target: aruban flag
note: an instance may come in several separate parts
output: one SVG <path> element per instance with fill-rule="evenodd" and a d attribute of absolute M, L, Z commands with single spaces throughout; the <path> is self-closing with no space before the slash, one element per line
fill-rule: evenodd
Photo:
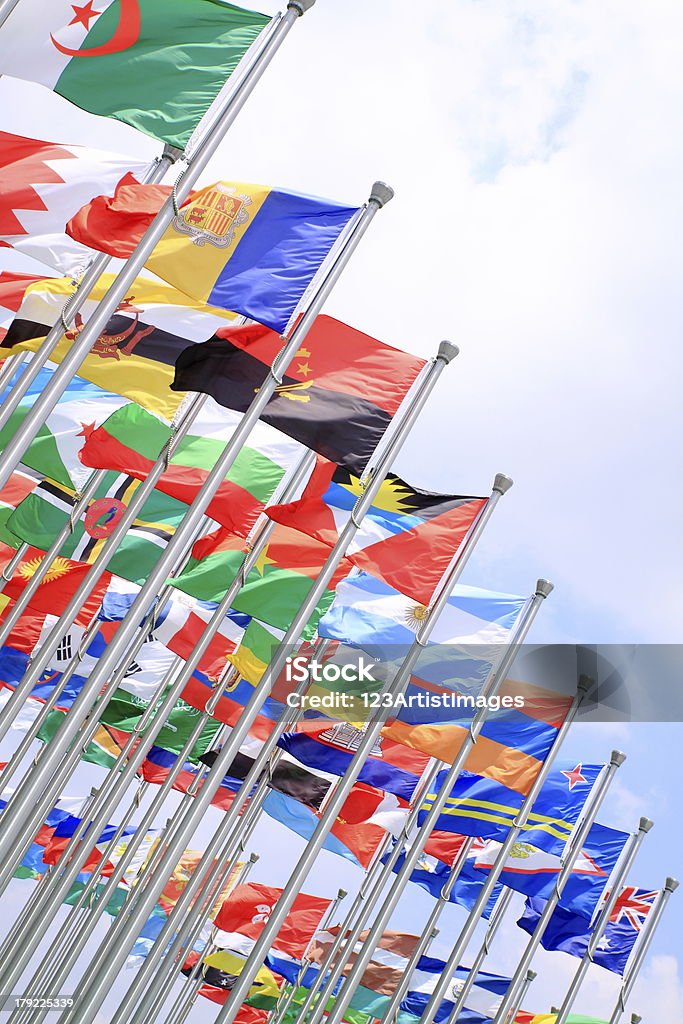
<path fill-rule="evenodd" d="M 280 629 L 287 629 L 301 604 L 308 594 L 329 553 L 329 547 L 285 528 L 276 528 L 233 604 L 234 608 Z M 184 571 L 168 582 L 173 586 L 201 600 L 219 602 L 241 568 L 247 548 L 243 539 L 221 529 L 198 541 L 193 548 L 192 557 Z M 328 584 L 328 589 L 309 620 L 308 635 L 312 635 L 319 618 L 332 602 L 335 584 L 348 574 L 350 566 L 346 559 L 342 559 Z"/>
<path fill-rule="evenodd" d="M 359 568 L 368 572 L 409 597 L 428 606 L 438 584 L 477 517 L 486 504 L 487 499 L 437 494 L 416 489 L 391 473 L 385 480 L 348 548 L 348 558 Z M 270 507 L 267 514 L 276 521 L 330 546 L 335 544 L 362 493 L 359 478 L 323 459 L 319 459 L 301 498 L 296 501 Z"/>
<path fill-rule="evenodd" d="M 65 224 L 85 203 L 105 190 L 113 189 L 127 171 L 143 176 L 146 164 L 141 161 L 121 155 L 75 145 L 47 142 L 0 131 L 0 246 L 9 246 L 64 273 L 72 273 L 82 268 L 93 254 L 87 247 L 75 241 L 65 233 Z M 0 49 L 4 50 L 2 43 L 5 31 L 0 29 Z M 41 26 L 44 22 L 45 11 L 41 10 Z"/>
<path fill-rule="evenodd" d="M 126 401 L 119 396 L 101 389 L 89 382 L 74 375 L 58 403 L 45 419 L 36 436 L 22 456 L 23 463 L 41 475 L 67 487 L 80 489 L 91 475 L 91 471 L 80 460 L 79 454 L 88 433 L 105 420 Z M 8 443 L 30 410 L 38 395 L 48 386 L 54 371 L 43 367 L 34 385 L 0 432 L 0 449 Z"/>
<path fill-rule="evenodd" d="M 176 358 L 189 344 L 204 341 L 235 316 L 224 310 L 211 308 L 157 282 L 140 278 L 133 285 L 80 367 L 79 374 L 96 385 L 132 401 L 161 417 L 172 420 L 184 396 L 170 392 Z M 9 303 L 17 307 L 18 290 L 23 295 L 15 317 L 0 345 L 0 353 L 7 355 L 19 350 L 37 351 L 52 325 L 58 322 L 65 302 L 75 289 L 71 278 L 35 278 L 27 283 L 25 275 L 3 274 L 0 280 L 0 307 Z M 84 303 L 72 326 L 57 345 L 51 357 L 57 363 L 61 362 L 113 280 L 113 275 L 102 275 Z"/>
<path fill-rule="evenodd" d="M 626 833 L 595 823 L 590 830 L 561 895 L 560 905 L 580 914 L 588 920 L 592 917 L 612 871 L 629 837 Z M 563 862 L 559 856 L 546 853 L 522 841 L 513 846 L 500 877 L 503 884 L 525 895 L 547 899 L 552 895 Z M 482 842 L 484 845 L 473 846 L 473 866 L 475 870 L 490 871 L 502 845 L 494 841 Z"/>
<path fill-rule="evenodd" d="M 199 190 L 186 200 L 145 264 L 154 274 L 200 301 L 241 313 L 277 331 L 284 331 L 312 279 L 357 209 L 332 201 L 252 184 L 219 182 Z M 96 220 L 85 211 L 66 227 L 80 241 L 109 253 L 127 252 L 141 228 L 140 204 L 134 201 L 131 214 L 123 203 L 110 208 L 105 227 L 100 204 Z M 148 193 L 147 186 L 130 186 L 128 192 Z M 116 244 L 120 238 L 124 246 L 119 250 Z"/>
<path fill-rule="evenodd" d="M 207 514 L 234 532 L 246 536 L 287 471 L 303 457 L 304 450 L 300 444 L 259 421 L 250 434 L 248 444 L 241 448 L 233 465 L 207 509 Z M 156 417 L 130 402 L 117 410 L 104 422 L 84 430 L 86 439 L 79 456 L 85 466 L 114 470 L 144 480 L 170 436 L 170 428 Z M 157 484 L 157 489 L 190 505 L 242 419 L 241 415 L 219 407 L 210 398 L 202 408 L 186 436 L 175 446 L 168 467 Z"/>
<path fill-rule="evenodd" d="M 183 149 L 199 121 L 269 19 L 262 14 L 214 0 L 185 0 L 160 4 L 154 0 L 99 0 L 75 6 L 65 0 L 53 0 L 47 9 L 41 0 L 21 0 L 0 30 L 0 73 L 40 83 L 90 113 L 116 118 L 161 141 Z"/>
<path fill-rule="evenodd" d="M 659 890 L 646 890 L 628 886 L 622 888 L 612 913 L 592 956 L 592 962 L 623 977 L 631 952 L 659 894 Z M 553 912 L 541 938 L 541 943 L 545 949 L 561 951 L 581 959 L 586 952 L 592 936 L 592 925 L 585 917 L 559 905 Z M 518 926 L 530 934 L 534 932 L 546 902 L 542 899 L 527 897 L 523 916 L 517 922 Z"/>
<path fill-rule="evenodd" d="M 420 370 L 425 366 L 424 360 L 391 347 L 328 316 L 318 316 L 260 418 L 335 463 L 360 476 Z M 259 324 L 218 331 L 204 346 L 187 348 L 178 361 L 174 388 L 210 394 L 219 404 L 244 413 L 268 375 L 271 364 L 282 347 L 282 338 Z"/>

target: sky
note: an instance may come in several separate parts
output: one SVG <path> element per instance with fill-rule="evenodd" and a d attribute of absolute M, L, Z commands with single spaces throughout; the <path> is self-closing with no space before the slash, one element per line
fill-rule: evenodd
<path fill-rule="evenodd" d="M 676 125 L 683 92 L 679 47 L 683 14 L 675 1 L 590 0 L 437 0 L 427 5 L 398 0 L 320 0 L 294 29 L 201 179 L 261 182 L 360 204 L 377 178 L 390 182 L 397 196 L 377 217 L 327 303 L 326 312 L 386 342 L 429 357 L 444 337 L 458 343 L 462 352 L 444 374 L 393 469 L 417 487 L 464 494 L 487 493 L 496 472 L 508 473 L 516 484 L 501 502 L 462 581 L 526 595 L 542 575 L 556 584 L 533 629 L 535 643 L 677 644 L 681 638 L 681 477 L 675 470 L 674 439 L 680 432 L 680 235 L 683 150 Z M 573 729 L 565 750 L 579 761 L 604 760 L 616 744 L 629 754 L 600 816 L 605 823 L 631 829 L 644 812 L 657 822 L 638 862 L 636 882 L 650 888 L 681 871 L 679 805 L 681 723 L 580 725 Z M 40 87 L 0 77 L 0 128 L 53 141 L 76 142 L 152 159 L 160 145 L 125 126 L 83 113 Z M 680 894 L 673 898 L 631 1002 L 645 1022 L 683 1019 Z M 298 842 L 270 823 L 254 837 L 265 853 L 253 876 L 282 885 L 286 878 L 283 848 L 296 860 Z M 528 1002 L 531 1008 L 548 1009 L 574 965 L 560 954 L 539 954 L 541 968 Z M 606 1014 L 615 996 L 614 978 L 594 967 L 577 1009 Z M 324 895 L 353 869 L 324 854 L 308 889 Z M 491 959 L 491 970 L 507 970 L 522 944 L 511 918 Z M 419 892 L 404 901 L 396 926 L 416 931 L 430 908 Z M 33 265 L 6 252 L 1 265 L 9 270 Z M 277 857 L 268 854 L 274 829 L 280 836 Z M 259 9 L 272 14 L 278 5 L 263 0 Z"/>

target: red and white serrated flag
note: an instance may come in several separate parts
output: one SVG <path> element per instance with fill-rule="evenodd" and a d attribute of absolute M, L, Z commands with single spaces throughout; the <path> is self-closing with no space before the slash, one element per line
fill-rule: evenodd
<path fill-rule="evenodd" d="M 93 254 L 92 250 L 70 238 L 65 231 L 65 225 L 82 206 L 103 192 L 111 192 L 126 174 L 131 181 L 144 176 L 148 163 L 122 155 L 76 145 L 52 143 L 0 131 L 0 245 L 12 247 L 64 273 L 73 273 L 84 266 Z"/>

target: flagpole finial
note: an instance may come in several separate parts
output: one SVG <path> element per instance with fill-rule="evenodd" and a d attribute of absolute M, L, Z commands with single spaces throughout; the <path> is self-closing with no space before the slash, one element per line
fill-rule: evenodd
<path fill-rule="evenodd" d="M 554 589 L 554 584 L 545 578 L 539 578 L 537 581 L 535 591 L 535 595 L 545 599 L 551 594 Z"/>
<path fill-rule="evenodd" d="M 529 981 L 533 981 L 536 977 L 537 976 L 537 972 L 530 968 L 527 972 L 526 979 Z"/>
<path fill-rule="evenodd" d="M 641 1015 L 637 1014 L 638 1013 L 633 1013 L 631 1016 L 631 1024 L 640 1024 L 640 1023 L 642 1019 Z"/>
<path fill-rule="evenodd" d="M 668 891 L 673 893 L 679 886 L 679 882 L 675 877 L 670 876 L 666 879 L 664 888 Z"/>
<path fill-rule="evenodd" d="M 260 859 L 260 855 L 258 853 L 252 852 L 249 858 L 249 863 L 254 864 Z"/>
<path fill-rule="evenodd" d="M 288 0 L 287 9 L 296 11 L 300 17 L 302 16 L 315 4 L 316 0 Z"/>
<path fill-rule="evenodd" d="M 458 346 L 447 340 L 440 341 L 436 359 L 440 359 L 448 365 L 454 358 L 456 358 L 460 351 Z"/>
<path fill-rule="evenodd" d="M 164 146 L 162 156 L 167 158 L 172 164 L 184 157 L 184 151 L 167 143 Z"/>
<path fill-rule="evenodd" d="M 348 895 L 348 891 L 342 888 L 341 887 L 338 891 L 337 895 L 337 899 L 341 901 L 342 900 Z"/>
<path fill-rule="evenodd" d="M 619 750 L 613 750 L 611 754 L 610 763 L 615 766 L 618 767 L 622 765 L 626 759 L 627 755 L 623 752 Z"/>
<path fill-rule="evenodd" d="M 383 208 L 395 195 L 393 188 L 382 181 L 377 181 L 372 185 L 369 201 L 376 203 L 379 208 Z"/>
<path fill-rule="evenodd" d="M 639 830 L 646 833 L 650 831 L 654 824 L 652 820 L 646 817 L 641 817 L 639 824 Z"/>
<path fill-rule="evenodd" d="M 585 695 L 594 685 L 594 680 L 592 677 L 585 674 L 581 674 L 578 681 L 577 688 L 578 691 Z"/>
<path fill-rule="evenodd" d="M 498 473 L 495 477 L 492 490 L 498 492 L 503 496 L 513 485 L 513 480 L 504 474 Z"/>

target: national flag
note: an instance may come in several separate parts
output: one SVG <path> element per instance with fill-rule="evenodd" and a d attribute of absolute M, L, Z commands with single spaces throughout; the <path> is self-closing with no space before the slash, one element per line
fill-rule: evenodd
<path fill-rule="evenodd" d="M 628 838 L 628 834 L 593 822 L 562 893 L 560 904 L 590 920 L 618 859 Z M 524 841 L 513 845 L 499 880 L 507 886 L 528 896 L 548 899 L 553 893 L 562 862 L 560 857 L 537 849 Z M 483 841 L 474 851 L 473 868 L 487 872 L 493 866 L 501 845 L 494 841 Z"/>
<path fill-rule="evenodd" d="M 0 246 L 11 247 L 64 273 L 73 273 L 83 269 L 93 254 L 90 249 L 69 237 L 65 231 L 65 223 L 85 204 L 104 190 L 112 190 L 129 171 L 142 178 L 146 169 L 146 163 L 130 157 L 77 145 L 48 142 L 0 131 Z M 44 9 L 39 24 L 44 24 Z M 4 32 L 0 28 L 0 41 Z"/>
<path fill-rule="evenodd" d="M 16 536 L 33 547 L 47 550 L 65 524 L 72 519 L 72 530 L 60 550 L 60 556 L 86 566 L 92 565 L 136 494 L 142 482 L 133 478 L 112 473 L 107 474 L 81 518 L 73 519 L 73 511 L 78 499 L 74 490 L 48 479 L 42 481 L 8 518 L 7 527 Z M 142 586 L 187 512 L 188 505 L 153 489 L 108 563 L 109 571 Z"/>
<path fill-rule="evenodd" d="M 347 556 L 359 568 L 368 572 L 409 597 L 428 606 L 438 584 L 477 517 L 488 499 L 438 494 L 416 489 L 394 474 L 388 474 L 349 545 Z M 336 543 L 363 491 L 359 478 L 319 457 L 301 497 L 294 502 L 268 507 L 267 514 L 270 518 L 330 546 Z"/>
<path fill-rule="evenodd" d="M 60 556 L 53 560 L 50 567 L 29 603 L 29 609 L 35 613 L 61 613 L 71 599 L 91 568 L 89 564 Z M 44 551 L 30 546 L 26 551 L 12 577 L 4 586 L 3 597 L 15 602 L 22 593 L 26 585 L 36 572 L 44 556 Z M 96 615 L 109 579 L 109 573 L 105 572 L 96 586 L 79 611 L 76 621 L 85 625 Z M 0 571 L 4 568 L 17 552 L 13 549 L 0 543 Z"/>
<path fill-rule="evenodd" d="M 627 886 L 622 888 L 608 922 L 591 958 L 593 962 L 612 972 L 623 976 L 631 953 L 650 912 L 659 894 L 659 890 L 648 890 Z M 590 922 L 583 916 L 559 905 L 553 912 L 543 933 L 541 943 L 545 949 L 564 952 L 581 959 L 587 951 L 593 930 Z M 524 913 L 517 923 L 526 932 L 533 934 L 545 905 L 545 900 L 528 897 L 525 903 Z"/>
<path fill-rule="evenodd" d="M 197 300 L 245 315 L 276 331 L 284 331 L 312 279 L 349 221 L 357 212 L 357 208 L 324 199 L 246 183 L 218 182 L 196 191 L 183 204 L 145 264 L 151 272 Z M 117 213 L 111 209 L 103 235 L 101 219 L 99 224 L 85 212 L 67 227 L 80 242 L 109 253 L 127 252 L 141 228 L 139 212 L 135 210 L 129 218 L 126 206 L 119 205 Z M 121 238 L 123 249 L 115 244 Z M 147 187 L 139 186 L 143 196 Z"/>
<path fill-rule="evenodd" d="M 458 584 L 434 625 L 427 642 L 413 670 L 413 675 L 426 681 L 463 692 L 479 690 L 499 658 L 526 603 L 523 598 Z M 319 623 L 318 630 L 320 636 L 368 651 L 376 659 L 395 661 L 405 656 L 426 616 L 426 608 L 365 572 L 357 572 L 337 585 L 334 601 Z"/>
<path fill-rule="evenodd" d="M 277 527 L 233 603 L 234 608 L 285 631 L 316 580 L 330 550 L 319 542 L 304 538 L 296 532 Z M 232 534 L 223 528 L 203 538 L 195 544 L 190 561 L 184 571 L 169 581 L 172 586 L 201 600 L 219 602 L 240 570 L 248 549 L 243 539 Z M 334 598 L 333 586 L 349 572 L 349 563 L 343 558 L 328 584 L 328 589 L 309 620 L 307 635 L 312 635 L 318 620 Z"/>
<path fill-rule="evenodd" d="M 466 1004 L 458 1018 L 462 1024 L 488 1024 L 494 1017 L 510 984 L 511 978 L 479 971 L 466 999 Z M 400 1010 L 417 1018 L 421 1018 L 446 966 L 444 961 L 430 957 L 423 957 L 411 977 L 408 990 L 400 1005 Z M 449 1019 L 455 1003 L 470 974 L 469 970 L 463 967 L 458 967 L 451 978 L 445 997 L 436 1011 L 434 1019 L 438 1024 Z"/>
<path fill-rule="evenodd" d="M 327 316 L 318 316 L 260 418 L 358 476 L 362 473 L 405 396 L 425 364 L 422 359 L 393 348 Z M 244 413 L 265 380 L 282 345 L 282 338 L 259 323 L 225 330 L 221 327 L 213 338 L 194 352 L 187 348 L 178 361 L 174 387 L 210 394 L 221 405 Z"/>
<path fill-rule="evenodd" d="M 23 274 L 11 272 L 0 271 L 0 343 L 5 338 L 7 331 L 20 307 L 26 289 L 37 281 L 50 278 L 37 277 L 33 274 Z M 0 359 L 4 360 L 9 353 L 0 349 Z"/>
<path fill-rule="evenodd" d="M 508 680 L 498 689 L 499 710 L 490 712 L 465 763 L 466 771 L 492 779 L 522 794 L 528 792 L 556 738 L 558 730 L 571 704 L 571 699 L 555 692 L 515 681 Z M 476 701 L 485 699 L 471 697 L 472 705 L 462 704 L 453 708 L 448 723 L 422 724 L 416 725 L 396 720 L 390 721 L 383 729 L 383 734 L 398 742 L 418 749 L 451 764 L 466 739 L 478 705 Z M 515 699 L 522 702 L 523 708 L 518 711 Z"/>
<path fill-rule="evenodd" d="M 246 536 L 287 471 L 300 461 L 304 453 L 302 446 L 259 420 L 250 434 L 248 444 L 241 448 L 234 463 L 207 509 L 207 514 L 233 532 Z M 85 466 L 113 470 L 145 480 L 171 434 L 170 427 L 137 405 L 129 403 L 118 409 L 105 421 L 84 430 L 86 440 L 80 452 L 80 459 Z M 196 417 L 188 434 L 175 446 L 167 468 L 156 485 L 157 489 L 190 505 L 242 419 L 241 415 L 219 407 L 209 398 Z"/>
<path fill-rule="evenodd" d="M 283 893 L 283 889 L 249 881 L 236 887 L 217 913 L 214 923 L 219 930 L 215 938 L 215 944 L 222 948 L 229 948 L 244 955 L 249 955 L 265 924 Z M 294 957 L 302 957 L 331 901 L 327 899 L 300 893 L 295 899 L 289 912 L 278 933 L 275 943 L 278 949 Z"/>
<path fill-rule="evenodd" d="M 176 359 L 188 344 L 204 341 L 233 318 L 234 314 L 193 301 L 188 296 L 149 279 L 138 278 L 79 368 L 79 374 L 96 385 L 136 403 L 157 415 L 171 421 L 184 397 L 170 391 Z M 20 350 L 37 351 L 53 324 L 59 321 L 65 303 L 74 290 L 73 279 L 36 277 L 27 282 L 25 275 L 3 274 L 0 280 L 0 305 L 17 305 L 17 292 L 22 291 L 23 296 L 14 319 L 0 344 L 0 354 L 10 354 Z M 112 274 L 101 276 L 76 316 L 74 324 L 65 334 L 50 356 L 57 363 L 61 362 L 114 279 Z"/>
<path fill-rule="evenodd" d="M 577 764 L 560 762 L 553 767 L 534 803 L 532 811 L 522 828 L 521 837 L 524 843 L 560 855 L 604 766 L 597 764 Z M 434 827 L 442 831 L 452 831 L 459 834 L 503 841 L 509 829 L 514 826 L 524 800 L 522 795 L 494 781 L 463 771 L 459 776 Z M 445 770 L 439 773 L 432 791 L 425 794 L 417 822 L 423 823 L 443 786 L 447 775 Z"/>
<path fill-rule="evenodd" d="M 523 1011 L 519 1011 L 515 1018 L 515 1024 L 556 1024 L 558 1017 L 556 1013 L 544 1014 L 535 1014 Z M 570 1014 L 566 1020 L 566 1024 L 609 1024 L 605 1019 L 582 1015 Z"/>
<path fill-rule="evenodd" d="M 22 456 L 23 464 L 41 475 L 67 487 L 80 489 L 92 474 L 80 460 L 79 454 L 89 430 L 93 429 L 124 403 L 124 399 L 74 375 L 54 409 L 47 415 L 36 436 Z M 9 442 L 31 408 L 36 398 L 49 384 L 54 371 L 46 367 L 42 369 L 36 380 L 36 387 L 27 394 L 0 433 L 0 448 Z"/>
<path fill-rule="evenodd" d="M 244 679 L 255 686 L 259 683 L 264 672 L 272 658 L 274 652 L 285 635 L 285 630 L 277 630 L 260 622 L 256 618 L 252 618 L 247 627 L 237 650 L 228 657 L 230 661 Z"/>
<path fill-rule="evenodd" d="M 13 472 L 5 485 L 0 491 L 0 542 L 7 547 L 18 548 L 22 542 L 9 529 L 6 524 L 8 519 L 20 502 L 31 493 L 34 488 L 40 483 L 43 475 L 21 464 Z"/>
<path fill-rule="evenodd" d="M 458 852 L 457 847 L 446 863 L 430 853 L 436 833 L 433 833 L 410 876 L 410 881 L 424 889 L 436 899 L 441 898 L 445 885 L 448 880 L 452 865 Z M 470 861 L 466 861 L 449 892 L 449 902 L 471 911 L 483 887 L 485 880 L 483 873 L 473 869 Z M 503 889 L 502 883 L 496 883 L 482 915 L 484 919 L 488 920 Z M 401 869 L 405 861 L 405 853 L 401 853 L 392 870 L 396 875 Z M 389 859 L 387 854 L 383 860 Z"/>
<path fill-rule="evenodd" d="M 0 73 L 42 84 L 75 105 L 94 114 L 115 118 L 161 141 L 183 149 L 199 121 L 269 19 L 263 14 L 215 0 L 169 0 L 161 5 L 155 0 L 97 0 L 74 6 L 65 0 L 54 0 L 47 10 L 41 0 L 20 0 L 0 30 Z"/>
<path fill-rule="evenodd" d="M 207 985 L 221 990 L 227 995 L 244 968 L 247 958 L 236 955 L 231 950 L 220 950 L 205 957 L 201 971 L 201 976 Z M 261 1009 L 270 1010 L 274 1009 L 280 993 L 279 985 L 272 971 L 264 966 L 260 966 L 250 987 L 247 998 Z M 184 968 L 183 973 L 190 974 L 192 967 Z"/>

